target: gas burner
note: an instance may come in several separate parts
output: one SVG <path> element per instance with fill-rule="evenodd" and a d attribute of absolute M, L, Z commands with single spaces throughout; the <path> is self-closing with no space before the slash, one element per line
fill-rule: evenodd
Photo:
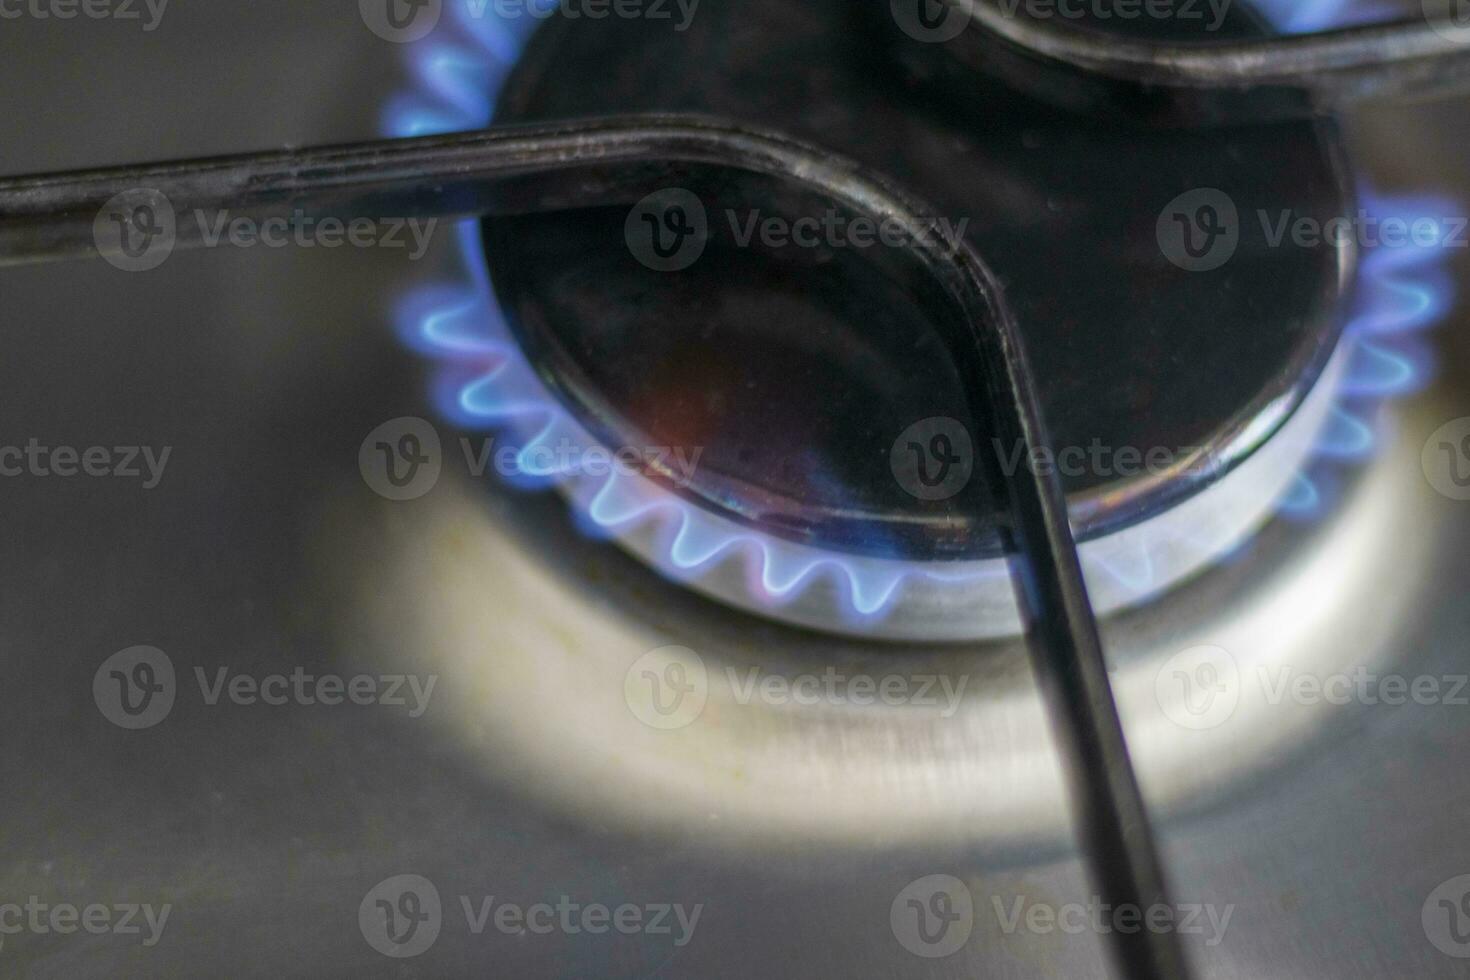
<path fill-rule="evenodd" d="M 1149 816 L 1211 809 L 1209 821 L 1169 828 L 1196 858 L 1182 897 L 1238 898 L 1253 935 L 1204 955 L 1213 975 L 1270 975 L 1304 947 L 1278 913 L 1306 867 L 1348 866 L 1296 920 L 1366 928 L 1353 942 L 1308 944 L 1327 974 L 1392 960 L 1422 967 L 1414 909 L 1380 901 L 1459 861 L 1440 825 L 1467 793 L 1424 747 L 1455 740 L 1450 710 L 1373 725 L 1327 692 L 1364 671 L 1457 667 L 1452 595 L 1464 522 L 1431 513 L 1425 483 L 1458 500 L 1463 418 L 1375 455 L 1380 402 L 1422 383 L 1432 365 L 1411 342 L 1450 296 L 1443 220 L 1464 208 L 1428 197 L 1384 196 L 1346 154 L 1336 111 L 1360 98 L 1470 81 L 1465 27 L 1431 16 L 1346 30 L 1350 11 L 1330 3 L 1229 5 L 1211 43 L 1142 19 L 1101 32 L 1007 0 L 705 0 L 696 23 L 542 17 L 558 0 L 502 5 L 389 1 L 389 26 L 427 15 L 410 57 L 422 86 L 388 106 L 392 139 L 0 179 L 0 264 L 95 256 L 144 272 L 178 248 L 217 244 L 209 214 L 264 222 L 457 220 L 461 279 L 414 285 L 399 309 L 404 338 L 436 361 L 436 393 L 453 422 L 495 430 L 495 469 L 568 498 L 493 493 L 439 469 L 423 419 L 393 446 L 379 417 L 357 456 L 371 493 L 275 466 L 312 506 L 265 528 L 332 538 L 316 578 L 346 584 L 345 601 L 301 603 L 295 575 L 261 597 L 237 566 L 198 594 L 205 619 L 237 631 L 240 608 L 286 610 L 260 637 L 311 644 L 336 625 L 333 653 L 439 679 L 445 700 L 416 752 L 391 722 L 376 743 L 450 793 L 403 818 L 423 869 L 461 885 L 466 840 L 495 845 L 483 826 L 510 826 L 512 847 L 482 856 L 499 881 L 545 889 L 548 855 L 576 882 L 598 867 L 627 869 L 629 831 L 681 842 L 651 873 L 736 908 L 789 871 L 822 912 L 798 925 L 835 937 L 834 884 L 855 917 L 847 973 L 905 971 L 881 923 L 922 881 L 943 877 L 1063 895 L 1078 883 L 1064 847 L 1072 834 L 1098 904 L 1135 911 L 1177 908 Z M 1100 936 L 1045 947 L 1008 931 L 946 952 L 962 973 L 1033 961 L 1088 975 Z M 1119 976 L 1187 980 L 1194 964 L 1178 930 L 1113 930 L 1107 939 Z M 1435 139 L 1360 117 L 1353 155 L 1429 174 Z M 924 877 L 876 902 L 853 886 L 879 850 L 885 875 L 919 863 Z M 447 933 L 430 962 L 480 970 L 488 949 Z M 510 954 L 519 965 L 561 962 L 578 941 L 548 939 Z M 84 703 L 89 667 L 72 663 L 52 702 Z M 721 969 L 725 939 L 681 952 L 695 973 Z M 333 404 L 365 358 L 336 378 L 291 381 Z M 1341 859 L 1386 825 L 1397 828 L 1366 868 Z M 1285 828 L 1282 844 L 1241 875 L 1264 826 Z M 1434 804 L 1405 823 L 1393 802 L 1429 788 Z M 1435 916 L 1470 874 L 1421 891 Z M 59 759 L 98 757 L 94 723 Z M 275 410 L 211 444 L 280 428 Z M 437 486 L 417 505 L 399 495 L 402 474 Z M 681 589 L 577 529 L 612 538 Z M 206 711 L 172 717 L 192 747 Z M 1329 702 L 1295 704 L 1297 671 Z M 93 316 L 80 320 L 79 349 L 101 350 Z M 459 814 L 428 837 L 416 833 L 428 812 Z M 1266 794 L 1241 793 L 1258 776 L 1290 769 Z M 255 897 L 275 910 L 280 882 L 264 875 Z M 205 522 L 275 542 L 252 521 Z M 395 394 L 375 376 L 363 390 L 379 408 Z M 713 871 L 727 845 L 739 868 L 723 884 Z M 841 698 L 797 696 L 830 677 Z M 369 730 L 344 719 L 350 749 Z M 1331 766 L 1306 758 L 1331 743 Z"/>
<path fill-rule="evenodd" d="M 957 490 L 1020 465 L 1053 466 L 1062 476 L 1094 607 L 1105 614 L 1152 599 L 1235 551 L 1286 502 L 1304 507 L 1301 471 L 1337 419 L 1342 377 L 1353 370 L 1355 339 L 1341 333 L 1355 297 L 1353 242 L 1283 248 L 1278 215 L 1327 227 L 1334 218 L 1389 204 L 1356 188 L 1334 124 L 1321 118 L 1187 131 L 1075 116 L 990 79 L 971 77 L 965 101 L 912 66 L 890 23 L 836 0 L 791 6 L 765 0 L 738 6 L 714 2 L 680 35 L 642 21 L 555 21 L 539 31 L 494 94 L 472 91 L 462 53 L 425 60 L 430 88 L 470 117 L 397 103 L 392 126 L 403 133 L 484 123 L 498 96 L 498 121 L 525 122 L 633 111 L 703 113 L 781 128 L 922 188 L 939 221 L 961 230 L 996 269 L 1024 328 L 1054 446 L 1052 456 L 1027 461 L 968 412 L 961 378 L 939 335 L 898 285 L 875 277 L 831 225 L 812 247 L 783 246 L 756 233 L 778 191 L 758 181 L 711 184 L 692 171 L 680 189 L 703 212 L 709 236 L 699 259 L 673 276 L 640 261 L 627 245 L 625 206 L 493 219 L 462 237 L 472 282 L 463 292 L 416 294 L 405 307 L 405 334 L 451 364 L 444 403 L 461 425 L 506 427 L 517 441 L 522 478 L 561 485 L 588 530 L 610 537 L 673 579 L 736 607 L 805 627 L 886 639 L 948 640 L 1013 635 L 1022 629 L 1005 555 L 1003 508 Z M 1238 233 L 1218 263 L 1196 261 L 1169 229 L 1217 205 L 1235 210 Z M 669 463 L 590 477 L 576 463 L 595 447 Z M 1236 38 L 1270 34 L 1254 11 L 1232 9 L 1225 27 Z M 914 468 L 941 465 L 947 449 L 961 476 L 928 489 Z M 575 80 L 558 69 L 568 59 L 589 68 Z M 495 27 L 471 20 L 466 29 L 483 41 Z"/>

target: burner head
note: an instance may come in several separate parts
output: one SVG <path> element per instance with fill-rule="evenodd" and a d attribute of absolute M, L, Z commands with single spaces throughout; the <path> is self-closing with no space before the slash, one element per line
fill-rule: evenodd
<path fill-rule="evenodd" d="M 551 21 L 540 30 L 506 85 L 497 120 L 511 123 L 630 111 L 707 112 L 793 133 L 891 176 L 933 206 L 935 222 L 961 232 L 1000 276 L 1027 342 L 1056 458 L 1067 490 L 1078 537 L 1126 563 L 1140 547 L 1151 581 L 1112 586 L 1089 576 L 1100 609 L 1138 600 L 1206 564 L 1259 525 L 1300 460 L 1273 443 L 1307 449 L 1310 433 L 1282 434 L 1316 424 L 1326 408 L 1310 399 L 1337 345 L 1339 302 L 1352 257 L 1346 249 L 1293 247 L 1274 238 L 1281 216 L 1326 222 L 1351 210 L 1334 131 L 1319 121 L 1200 131 L 1165 131 L 1067 114 L 976 75 L 965 98 L 915 75 L 893 28 L 844 0 L 706 2 L 686 32 L 654 20 Z M 1028 462 L 992 438 L 986 418 L 973 418 L 949 349 L 901 284 L 874 273 L 855 229 L 772 186 L 691 172 L 683 185 L 706 220 L 709 238 L 696 262 L 674 272 L 652 268 L 629 248 L 627 207 L 485 221 L 484 234 L 495 289 L 540 376 L 584 426 L 609 446 L 699 447 L 695 475 L 664 488 L 735 534 L 758 533 L 789 549 L 793 567 L 835 556 L 882 579 L 885 571 L 920 569 L 941 597 L 907 586 L 913 607 L 845 627 L 890 636 L 954 637 L 1009 632 L 1016 624 L 1004 575 L 978 575 L 1004 553 L 1002 509 L 936 480 L 947 461 L 977 480 Z M 730 602 L 763 609 L 771 598 L 729 570 L 690 581 Z M 1186 246 L 1172 230 L 1175 215 L 1230 234 L 1228 261 Z M 1195 526 L 1222 516 L 1198 549 L 1184 548 L 1154 522 L 1178 510 Z M 774 612 L 810 626 L 846 625 L 803 599 Z M 624 542 L 652 558 L 657 536 L 630 534 Z M 805 215 L 823 220 L 799 230 L 779 221 Z M 1232 31 L 1257 29 L 1238 13 Z"/>

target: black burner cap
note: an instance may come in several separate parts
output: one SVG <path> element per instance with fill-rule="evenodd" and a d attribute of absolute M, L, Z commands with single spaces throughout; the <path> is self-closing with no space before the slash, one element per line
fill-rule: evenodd
<path fill-rule="evenodd" d="M 1121 462 L 1167 451 L 1173 461 L 1267 437 L 1311 387 L 1335 345 L 1348 253 L 1272 241 L 1282 216 L 1326 221 L 1350 210 L 1336 134 L 1326 122 L 1295 122 L 1202 131 L 1166 130 L 1066 114 L 977 75 L 962 98 L 905 68 L 912 41 L 854 0 L 704 0 L 686 32 L 658 20 L 552 20 L 540 29 L 505 87 L 497 122 L 524 122 L 641 111 L 704 112 L 789 132 L 890 175 L 965 234 L 1001 277 L 1028 343 L 1053 443 L 1087 462 L 1063 473 L 1082 539 L 1117 531 L 1178 503 L 1223 473 L 1211 468 L 1123 473 Z M 779 196 L 690 183 L 707 210 L 710 242 L 697 262 L 677 273 L 650 269 L 626 246 L 626 207 L 490 220 L 485 235 L 493 281 L 534 363 L 579 419 L 613 444 L 701 446 L 704 450 L 695 482 L 677 491 L 720 513 L 795 540 L 855 553 L 939 559 L 992 555 L 999 546 L 995 517 L 962 511 L 957 499 L 922 499 L 894 475 L 892 451 L 901 434 L 927 419 L 953 418 L 972 433 L 975 451 L 1015 465 L 1011 448 L 992 444 L 984 419 L 971 418 L 947 349 L 900 286 L 873 274 L 843 229 L 817 232 L 816 247 L 759 245 L 761 220 L 784 214 Z M 1167 232 L 1177 219 L 1232 233 L 1228 261 L 1215 265 L 1198 237 L 1193 259 Z M 1235 32 L 1258 30 L 1252 19 L 1231 24 Z"/>

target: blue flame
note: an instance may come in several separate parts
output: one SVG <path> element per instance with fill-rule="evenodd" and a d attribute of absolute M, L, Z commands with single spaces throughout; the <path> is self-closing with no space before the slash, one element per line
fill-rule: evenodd
<path fill-rule="evenodd" d="M 444 5 L 447 22 L 412 47 L 413 56 L 408 63 L 417 83 L 414 88 L 389 101 L 383 119 L 386 134 L 405 137 L 481 128 L 491 121 L 498 96 L 536 26 L 545 18 L 538 14 L 557 0 L 532 0 L 525 5 L 531 13 L 516 17 L 497 16 L 492 4 L 470 0 L 452 0 Z"/>
<path fill-rule="evenodd" d="M 1449 199 L 1426 195 L 1382 195 L 1366 189 L 1359 192 L 1363 211 L 1380 229 L 1387 218 L 1399 218 L 1410 228 L 1434 229 L 1432 234 L 1412 236 L 1400 243 L 1390 243 L 1385 236 L 1373 240 L 1360 257 L 1354 311 L 1344 330 L 1343 344 L 1348 345 L 1350 360 L 1331 419 L 1316 442 L 1316 462 L 1296 478 L 1296 484 L 1281 506 L 1286 515 L 1301 518 L 1316 518 L 1332 503 L 1338 482 L 1327 463 L 1371 459 L 1382 439 L 1379 405 L 1388 400 L 1411 394 L 1423 388 L 1433 377 L 1433 357 L 1418 334 L 1442 320 L 1451 307 L 1456 293 L 1447 260 L 1449 247 L 1459 247 L 1460 220 L 1450 218 L 1464 210 Z"/>
<path fill-rule="evenodd" d="M 1363 25 L 1383 20 L 1396 12 L 1390 0 L 1375 2 L 1368 0 L 1252 0 L 1252 4 L 1277 30 L 1287 34 L 1305 34 L 1329 29 Z"/>
<path fill-rule="evenodd" d="M 500 451 L 513 453 L 511 484 L 529 488 L 557 486 L 568 496 L 580 527 L 598 537 L 648 536 L 659 572 L 677 581 L 693 582 L 742 557 L 749 595 L 778 608 L 822 580 L 829 582 L 846 625 L 860 629 L 885 615 L 911 579 L 954 585 L 1009 578 L 1006 562 L 970 563 L 962 567 L 822 553 L 729 522 L 635 474 L 588 475 L 565 462 L 578 454 L 545 452 L 554 446 L 593 447 L 599 443 L 544 386 L 517 344 L 492 291 L 479 223 L 470 219 L 457 226 L 462 273 L 453 281 L 419 286 L 403 297 L 395 310 L 398 333 L 407 346 L 437 362 L 432 397 L 439 412 L 464 430 L 495 430 Z M 1345 332 L 1351 358 L 1333 413 L 1316 446 L 1316 459 L 1279 504 L 1289 516 L 1317 516 L 1330 506 L 1339 479 L 1333 467 L 1371 457 L 1380 440 L 1376 409 L 1383 401 L 1418 389 L 1429 375 L 1430 360 L 1415 335 L 1444 316 L 1454 296 L 1440 225 L 1435 241 L 1367 251 L 1361 261 L 1354 314 Z M 491 122 L 498 94 L 540 17 L 498 18 L 491 6 L 460 0 L 446 5 L 448 24 L 412 47 L 415 87 L 387 104 L 383 122 L 388 135 L 404 137 L 479 128 Z M 1307 31 L 1364 18 L 1372 6 L 1335 0 L 1273 0 L 1260 4 L 1282 31 Z M 1394 197 L 1363 193 L 1365 211 L 1377 218 L 1441 218 L 1457 213 L 1452 203 L 1431 197 Z M 1130 593 L 1143 597 L 1158 588 L 1151 549 L 1141 544 L 1130 557 L 1113 556 L 1098 566 Z M 543 8 L 557 0 L 534 0 Z"/>

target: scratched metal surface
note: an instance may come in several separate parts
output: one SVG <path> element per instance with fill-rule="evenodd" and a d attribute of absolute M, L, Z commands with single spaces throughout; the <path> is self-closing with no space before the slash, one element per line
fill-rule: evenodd
<path fill-rule="evenodd" d="M 0 478 L 0 780 L 0 902 L 170 906 L 160 938 L 28 930 L 4 936 L 0 965 L 7 976 L 879 976 L 1102 977 L 1103 947 L 1097 933 L 1004 927 L 1015 905 L 1057 907 L 1089 895 L 1057 811 L 1032 829 L 1003 825 L 996 800 L 963 800 L 977 765 L 1007 770 L 1016 807 L 1045 806 L 1057 776 L 1037 751 L 1008 761 L 966 741 L 1002 708 L 1022 727 L 1036 722 L 1035 698 L 1017 649 L 895 651 L 798 636 L 724 612 L 679 592 L 569 528 L 555 499 L 505 495 L 453 466 L 421 500 L 393 504 L 370 492 L 358 470 L 358 448 L 370 430 L 395 416 L 429 414 L 421 368 L 394 340 L 384 312 L 403 285 L 442 273 L 447 242 L 420 263 L 375 250 L 220 250 L 178 255 L 144 275 L 97 263 L 5 270 L 0 279 L 7 356 L 0 360 L 0 445 L 170 447 L 161 480 L 25 476 Z M 1470 781 L 1458 751 L 1470 733 L 1470 706 L 1281 706 L 1249 729 L 1195 745 L 1139 697 L 1126 713 L 1144 756 L 1145 789 L 1169 809 L 1161 828 L 1179 900 L 1233 910 L 1221 943 L 1187 942 L 1202 975 L 1221 978 L 1459 976 L 1465 966 L 1429 942 L 1420 915 L 1439 883 L 1470 871 Z M 154 32 L 124 21 L 0 21 L 0 169 L 7 173 L 375 136 L 380 103 L 401 84 L 397 49 L 366 32 L 351 5 L 193 4 L 168 7 Z M 1397 415 L 1398 439 L 1362 482 L 1337 533 L 1274 528 L 1250 558 L 1107 630 L 1118 669 L 1151 671 L 1156 652 L 1243 622 L 1310 573 L 1321 601 L 1276 614 L 1265 633 L 1302 631 L 1289 663 L 1434 675 L 1465 672 L 1470 509 L 1432 493 L 1419 472 L 1419 447 L 1441 423 L 1470 413 L 1470 349 L 1461 316 L 1438 330 L 1439 379 Z M 630 726 L 621 678 L 639 652 L 673 641 L 702 649 L 711 663 L 786 672 L 937 669 L 975 678 L 964 713 L 917 736 L 911 717 L 879 710 L 826 713 L 813 726 L 791 710 L 706 718 L 704 741 L 656 740 Z M 1386 184 L 1462 192 L 1464 107 L 1385 112 L 1358 125 L 1356 143 Z M 438 678 L 423 716 L 384 706 L 207 703 L 194 678 L 230 675 L 404 673 Z M 499 902 L 702 906 L 693 934 L 473 933 L 460 905 Z M 176 704 L 157 727 L 128 732 L 106 720 L 93 697 L 93 676 L 112 653 L 141 643 L 165 650 L 180 677 Z M 445 906 L 438 938 L 422 956 L 390 960 L 368 944 L 357 913 L 372 887 L 399 873 L 431 879 Z M 934 873 L 959 877 L 975 898 L 973 935 L 948 958 L 913 956 L 890 928 L 890 910 L 908 883 Z M 1328 548 L 1342 534 L 1361 535 L 1362 547 Z"/>

